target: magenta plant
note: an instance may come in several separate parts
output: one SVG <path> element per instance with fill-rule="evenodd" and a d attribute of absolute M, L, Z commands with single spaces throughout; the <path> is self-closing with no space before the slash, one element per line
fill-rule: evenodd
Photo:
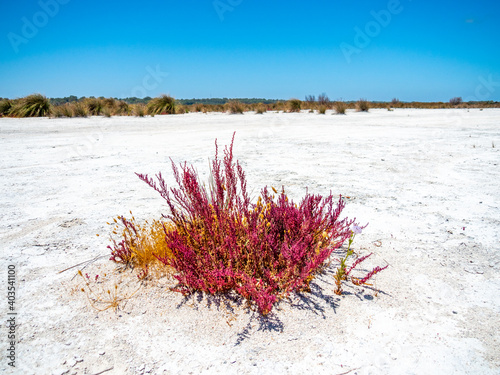
<path fill-rule="evenodd" d="M 351 234 L 348 243 L 348 247 L 344 258 L 340 259 L 339 266 L 335 275 L 334 276 L 336 287 L 335 294 L 340 295 L 343 293 L 342 286 L 342 281 L 347 281 L 352 271 L 360 264 L 373 254 L 371 253 L 361 257 L 357 257 L 356 259 L 348 269 L 346 268 L 347 260 L 354 255 L 354 251 L 350 248 L 355 239 L 356 234 L 361 234 L 366 225 L 363 227 L 353 223 Z M 389 266 L 387 265 L 382 268 L 377 266 L 371 271 L 367 273 L 364 277 L 360 279 L 353 276 L 350 277 L 353 284 L 358 285 L 367 285 L 367 282 L 376 274 L 386 269 Z"/>
<path fill-rule="evenodd" d="M 109 245 L 107 248 L 111 250 L 111 255 L 110 260 L 119 263 L 123 263 L 126 267 L 129 266 L 132 260 L 133 249 L 132 248 L 135 238 L 137 238 L 138 234 L 133 222 L 129 220 L 122 216 L 117 217 L 121 222 L 125 228 L 122 234 L 122 240 L 118 242 L 112 238 L 113 246 Z M 115 218 L 115 224 L 117 221 Z"/>
<path fill-rule="evenodd" d="M 171 161 L 173 171 L 178 187 L 169 189 L 160 172 L 155 179 L 139 173 L 139 178 L 157 191 L 166 200 L 170 213 L 164 217 L 174 224 L 165 230 L 165 239 L 171 252 L 169 256 L 156 255 L 160 261 L 174 269 L 178 285 L 173 289 L 186 295 L 200 290 L 212 294 L 234 291 L 256 305 L 263 315 L 268 314 L 277 301 L 295 291 L 309 291 L 309 284 L 318 273 L 333 251 L 339 248 L 352 234 L 350 227 L 355 224 L 353 220 L 339 219 L 345 204 L 340 197 L 337 202 L 331 194 L 325 197 L 307 193 L 299 204 L 295 204 L 285 193 L 284 187 L 280 192 L 273 188 L 271 193 L 265 186 L 256 203 L 252 203 L 247 192 L 245 174 L 240 164 L 233 157 L 234 134 L 230 146 L 224 149 L 224 157 L 219 160 L 217 140 L 215 157 L 211 166 L 211 182 L 207 188 L 200 181 L 194 168 L 184 163 L 179 168 Z M 120 260 L 126 258 L 127 250 L 113 254 Z M 121 249 L 120 244 L 115 244 L 115 249 Z"/>

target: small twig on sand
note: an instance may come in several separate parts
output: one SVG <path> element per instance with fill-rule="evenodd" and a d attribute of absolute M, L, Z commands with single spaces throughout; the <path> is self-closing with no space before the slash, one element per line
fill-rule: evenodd
<path fill-rule="evenodd" d="M 89 264 L 94 262 L 101 258 L 108 256 L 106 255 L 102 255 L 94 258 L 80 263 L 73 266 L 67 268 L 63 270 L 58 272 L 58 273 L 62 273 L 66 271 L 79 266 L 83 264 L 87 263 L 84 268 Z"/>
<path fill-rule="evenodd" d="M 336 374 L 337 375 L 345 375 L 353 371 L 359 370 L 361 368 L 354 368 L 356 369 L 352 369 L 342 373 Z"/>
<path fill-rule="evenodd" d="M 106 369 L 100 372 L 93 374 L 95 375 L 99 375 L 104 373 L 113 369 L 115 367 L 111 367 L 111 368 Z"/>

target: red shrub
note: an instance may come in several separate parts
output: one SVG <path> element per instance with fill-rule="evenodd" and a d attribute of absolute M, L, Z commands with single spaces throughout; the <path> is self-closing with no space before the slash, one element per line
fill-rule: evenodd
<path fill-rule="evenodd" d="M 223 160 L 219 160 L 217 142 L 215 159 L 212 163 L 210 187 L 206 189 L 200 182 L 194 168 L 183 163 L 179 169 L 172 161 L 172 167 L 178 188 L 168 188 L 160 172 L 157 176 L 157 182 L 146 175 L 138 174 L 139 178 L 158 191 L 168 204 L 170 212 L 166 217 L 173 222 L 174 228 L 165 232 L 165 238 L 172 255 L 168 257 L 157 256 L 163 263 L 174 268 L 179 285 L 175 290 L 188 294 L 198 290 L 210 293 L 217 293 L 233 290 L 256 304 L 263 315 L 269 313 L 276 301 L 294 291 L 309 290 L 309 284 L 327 258 L 350 237 L 353 220 L 338 219 L 345 205 L 340 198 L 336 205 L 332 195 L 325 197 L 307 194 L 297 206 L 286 195 L 284 189 L 279 193 L 273 188 L 274 195 L 264 188 L 256 203 L 251 203 L 247 193 L 245 175 L 239 163 L 233 161 L 234 134 L 230 147 L 225 147 Z"/>

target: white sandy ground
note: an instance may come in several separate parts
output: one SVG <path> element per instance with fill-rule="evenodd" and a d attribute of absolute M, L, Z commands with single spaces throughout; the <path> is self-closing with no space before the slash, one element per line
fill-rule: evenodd
<path fill-rule="evenodd" d="M 1 306 L 0 372 L 8 374 L 98 374 L 148 374 L 496 374 L 500 373 L 500 109 L 413 110 L 395 109 L 335 115 L 267 113 L 263 115 L 193 114 L 139 118 L 126 117 L 73 119 L 0 119 L 0 224 L 2 301 Z M 161 197 L 133 174 L 137 172 L 155 173 L 161 170 L 169 182 L 173 181 L 168 158 L 193 164 L 205 178 L 217 137 L 221 146 L 228 143 L 236 130 L 235 155 L 244 166 L 254 197 L 264 185 L 284 186 L 295 201 L 301 199 L 307 186 L 312 193 L 343 195 L 349 197 L 344 214 L 369 225 L 353 244 L 358 253 L 376 252 L 369 266 L 390 264 L 388 269 L 376 276 L 376 289 L 345 286 L 345 296 L 334 295 L 333 267 L 314 281 L 311 292 L 281 302 L 267 320 L 229 300 L 198 295 L 187 299 L 168 290 L 168 280 L 146 285 L 116 313 L 112 309 L 99 313 L 89 306 L 78 286 L 77 267 L 62 273 L 58 272 L 108 252 L 109 219 L 132 211 L 138 220 L 157 218 L 167 209 Z M 11 263 L 17 267 L 17 322 L 16 369 L 9 368 L 7 358 L 6 300 L 7 266 Z M 124 295 L 138 285 L 135 276 L 114 273 L 115 265 L 105 257 L 83 269 L 91 275 L 107 273 L 111 283 L 124 279 L 117 290 Z"/>

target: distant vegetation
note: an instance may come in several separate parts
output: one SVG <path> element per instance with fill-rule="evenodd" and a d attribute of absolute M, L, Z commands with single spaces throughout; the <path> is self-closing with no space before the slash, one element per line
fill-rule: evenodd
<path fill-rule="evenodd" d="M 348 104 L 341 100 L 339 100 L 333 103 L 333 107 L 336 113 L 344 115 L 348 106 Z"/>
<path fill-rule="evenodd" d="M 225 110 L 232 114 L 241 114 L 243 113 L 245 109 L 244 104 L 237 100 L 231 100 L 225 104 Z"/>
<path fill-rule="evenodd" d="M 256 104 L 261 103 L 266 104 L 270 104 L 278 102 L 283 100 L 275 99 L 270 99 L 248 98 L 207 98 L 203 99 L 179 99 L 176 101 L 180 104 L 185 105 L 201 104 L 210 105 L 223 105 L 231 101 L 237 101 L 244 104 Z"/>
<path fill-rule="evenodd" d="M 370 103 L 365 99 L 361 99 L 356 102 L 356 107 L 357 111 L 362 112 L 368 112 L 368 111 L 370 107 Z"/>
<path fill-rule="evenodd" d="M 50 101 L 53 106 L 69 103 L 81 101 L 88 99 L 96 99 L 103 100 L 107 98 L 100 96 L 102 97 L 95 98 L 94 96 L 86 97 L 82 97 L 78 98 L 77 96 L 72 95 L 68 97 L 58 98 L 50 98 Z M 123 98 L 122 99 L 116 98 L 110 98 L 112 99 L 122 101 L 128 104 L 145 104 L 149 103 L 152 99 L 151 97 L 140 98 L 132 97 Z"/>
<path fill-rule="evenodd" d="M 40 94 L 33 94 L 25 97 L 12 102 L 8 111 L 8 115 L 15 117 L 41 117 L 50 115 L 51 108 L 50 101 L 44 96 Z M 4 103 L 1 107 L 5 107 Z"/>
<path fill-rule="evenodd" d="M 175 100 L 173 97 L 166 95 L 162 95 L 158 97 L 151 100 L 147 105 L 147 110 L 148 114 L 153 115 L 151 116 L 162 114 L 175 114 Z"/>
<path fill-rule="evenodd" d="M 451 106 L 457 106 L 463 103 L 463 101 L 461 97 L 453 97 L 455 98 L 451 98 L 449 102 Z"/>
<path fill-rule="evenodd" d="M 389 102 L 361 100 L 355 101 L 330 100 L 327 95 L 322 93 L 317 98 L 313 95 L 307 95 L 304 101 L 297 99 L 284 100 L 272 99 L 255 99 L 244 98 L 236 99 L 222 98 L 200 99 L 176 99 L 167 95 L 162 95 L 156 98 L 147 97 L 143 98 L 126 98 L 82 97 L 72 96 L 61 98 L 47 98 L 40 94 L 34 94 L 21 98 L 14 99 L 0 98 L 0 117 L 48 117 L 127 116 L 133 116 L 142 117 L 147 115 L 168 114 L 183 114 L 191 112 L 225 112 L 232 114 L 251 112 L 258 114 L 269 112 L 299 112 L 304 111 L 321 114 L 330 113 L 345 114 L 347 110 L 355 110 L 365 112 L 372 108 L 378 108 L 387 109 L 391 111 L 396 108 L 416 108 L 427 109 L 450 108 L 500 108 L 500 102 L 494 101 L 478 101 L 464 102 L 461 97 L 455 97 L 446 102 L 403 102 L 396 98 Z"/>
<path fill-rule="evenodd" d="M 292 99 L 287 102 L 289 112 L 300 112 L 302 106 L 302 102 L 298 99 Z"/>

